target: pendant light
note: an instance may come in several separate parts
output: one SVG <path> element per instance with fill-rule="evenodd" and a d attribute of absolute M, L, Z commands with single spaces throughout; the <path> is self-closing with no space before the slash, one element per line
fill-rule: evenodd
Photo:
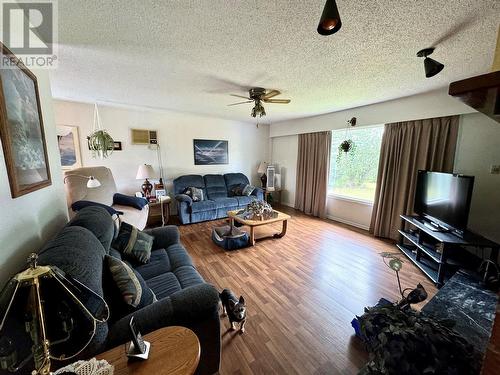
<path fill-rule="evenodd" d="M 327 0 L 324 7 L 323 11 L 317 30 L 319 34 L 324 35 L 330 35 L 336 33 L 340 29 L 342 24 L 335 0 Z"/>
<path fill-rule="evenodd" d="M 426 78 L 428 78 L 432 77 L 436 75 L 443 70 L 444 66 L 443 64 L 436 61 L 428 57 L 430 55 L 433 53 L 434 49 L 432 46 L 431 48 L 427 48 L 419 51 L 417 54 L 418 57 L 424 57 L 424 67 Z"/>

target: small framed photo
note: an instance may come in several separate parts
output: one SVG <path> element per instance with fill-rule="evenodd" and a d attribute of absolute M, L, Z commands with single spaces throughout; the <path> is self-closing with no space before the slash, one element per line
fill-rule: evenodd
<path fill-rule="evenodd" d="M 163 196 L 166 196 L 167 194 L 165 189 L 158 189 L 154 191 L 156 192 L 155 193 L 156 199 L 160 200 L 158 199 Z"/>
<path fill-rule="evenodd" d="M 109 150 L 118 151 L 122 151 L 122 142 L 120 141 L 114 141 L 113 146 L 109 146 Z M 91 149 L 90 144 L 89 144 L 87 140 L 88 148 L 90 151 Z"/>

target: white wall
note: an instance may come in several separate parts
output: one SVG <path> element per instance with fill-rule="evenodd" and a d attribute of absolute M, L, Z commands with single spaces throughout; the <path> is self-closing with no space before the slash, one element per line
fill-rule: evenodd
<path fill-rule="evenodd" d="M 38 250 L 45 242 L 56 234 L 68 220 L 60 168 L 60 160 L 57 145 L 57 139 L 48 73 L 43 70 L 32 70 L 37 77 L 40 96 L 43 120 L 52 181 L 52 185 L 12 200 L 10 191 L 8 177 L 3 152 L 0 148 L 0 209 L 0 242 L 1 246 L 0 257 L 0 287 L 4 284 L 10 276 L 20 271 L 24 267 L 27 256 L 32 252 Z"/>
<path fill-rule="evenodd" d="M 167 188 L 171 189 L 171 181 L 180 175 L 237 172 L 245 173 L 254 184 L 260 185 L 257 169 L 260 161 L 269 159 L 269 125 L 256 126 L 251 124 L 171 111 L 99 105 L 99 113 L 102 124 L 116 141 L 122 141 L 123 151 L 116 151 L 107 159 L 94 159 L 87 147 L 86 138 L 92 131 L 94 106 L 90 104 L 54 100 L 56 124 L 78 126 L 79 130 L 83 166 L 105 165 L 112 170 L 119 190 L 126 193 L 132 193 L 140 190 L 141 181 L 135 180 L 138 166 L 143 163 L 151 164 L 158 173 L 158 165 L 157 152 L 144 145 L 132 145 L 130 141 L 130 128 L 157 130 L 166 180 Z M 201 139 L 220 139 L 229 141 L 229 165 L 194 166 L 193 143 L 194 138 Z"/>
<path fill-rule="evenodd" d="M 327 218 L 360 228 L 368 231 L 369 229 L 373 207 L 372 203 L 365 202 L 347 199 L 330 195 L 327 198 Z"/>
<path fill-rule="evenodd" d="M 272 160 L 286 170 L 289 176 L 293 176 L 293 180 L 289 179 L 285 181 L 282 195 L 294 198 L 284 202 L 292 207 L 294 203 L 296 166 L 298 138 L 297 134 L 320 131 L 340 129 L 346 127 L 346 121 L 353 117 L 357 117 L 357 126 L 367 126 L 392 122 L 418 119 L 475 112 L 474 110 L 448 95 L 446 90 L 438 90 L 427 93 L 376 104 L 318 116 L 275 123 L 271 125 L 270 134 L 272 138 Z M 365 229 L 369 228 L 372 210 L 372 205 L 366 203 L 329 196 L 327 202 L 327 216 L 332 219 Z M 487 148 L 492 149 L 493 145 L 487 144 Z M 480 116 L 475 114 L 465 116 Z M 469 138 L 468 133 L 463 136 Z"/>
<path fill-rule="evenodd" d="M 281 194 L 281 203 L 287 206 L 294 207 L 295 198 L 296 168 L 298 148 L 298 135 L 293 135 L 291 136 L 278 137 L 272 139 L 271 146 L 272 163 L 278 166 L 281 176 L 282 191 Z"/>
<path fill-rule="evenodd" d="M 459 140 L 455 162 L 455 172 L 475 176 L 475 180 L 469 222 L 469 227 L 473 230 L 494 241 L 500 243 L 500 175 L 489 174 L 491 165 L 500 165 L 500 124 L 480 113 L 475 113 L 461 116 Z"/>
<path fill-rule="evenodd" d="M 271 124 L 270 136 L 273 137 L 338 129 L 345 127 L 346 121 L 353 117 L 357 117 L 357 126 L 373 125 L 410 120 L 429 118 L 475 112 L 472 108 L 451 97 L 447 93 L 447 89 L 443 89 L 426 93 L 370 105 L 350 109 L 307 118 L 279 122 Z"/>

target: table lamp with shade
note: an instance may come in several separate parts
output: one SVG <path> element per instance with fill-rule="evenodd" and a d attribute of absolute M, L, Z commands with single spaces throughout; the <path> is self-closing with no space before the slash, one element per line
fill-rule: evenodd
<path fill-rule="evenodd" d="M 257 173 L 261 175 L 260 180 L 261 178 L 262 188 L 264 189 L 266 188 L 267 182 L 267 175 L 266 175 L 268 163 L 264 161 L 262 161 L 259 166 Z"/>
<path fill-rule="evenodd" d="M 148 178 L 155 178 L 156 176 L 154 170 L 152 166 L 148 164 L 143 164 L 141 165 L 140 165 L 137 172 L 136 179 L 140 180 L 144 179 L 144 182 L 141 187 L 144 195 L 145 197 L 149 197 L 151 194 L 153 187 L 153 185 L 149 182 Z"/>
<path fill-rule="evenodd" d="M 0 370 L 16 373 L 29 373 L 28 368 L 35 369 L 31 373 L 37 375 L 49 375 L 51 370 L 51 361 L 66 361 L 78 355 L 88 346 L 95 334 L 97 322 L 106 322 L 109 317 L 109 308 L 104 299 L 81 283 L 55 266 L 38 266 L 36 254 L 32 254 L 28 259 L 29 267 L 16 275 L 9 281 L 0 294 Z"/>

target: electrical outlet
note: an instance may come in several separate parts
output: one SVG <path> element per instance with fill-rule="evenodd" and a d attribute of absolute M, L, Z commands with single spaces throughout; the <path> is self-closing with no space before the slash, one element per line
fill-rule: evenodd
<path fill-rule="evenodd" d="M 491 165 L 490 172 L 490 174 L 500 174 L 500 165 Z"/>

